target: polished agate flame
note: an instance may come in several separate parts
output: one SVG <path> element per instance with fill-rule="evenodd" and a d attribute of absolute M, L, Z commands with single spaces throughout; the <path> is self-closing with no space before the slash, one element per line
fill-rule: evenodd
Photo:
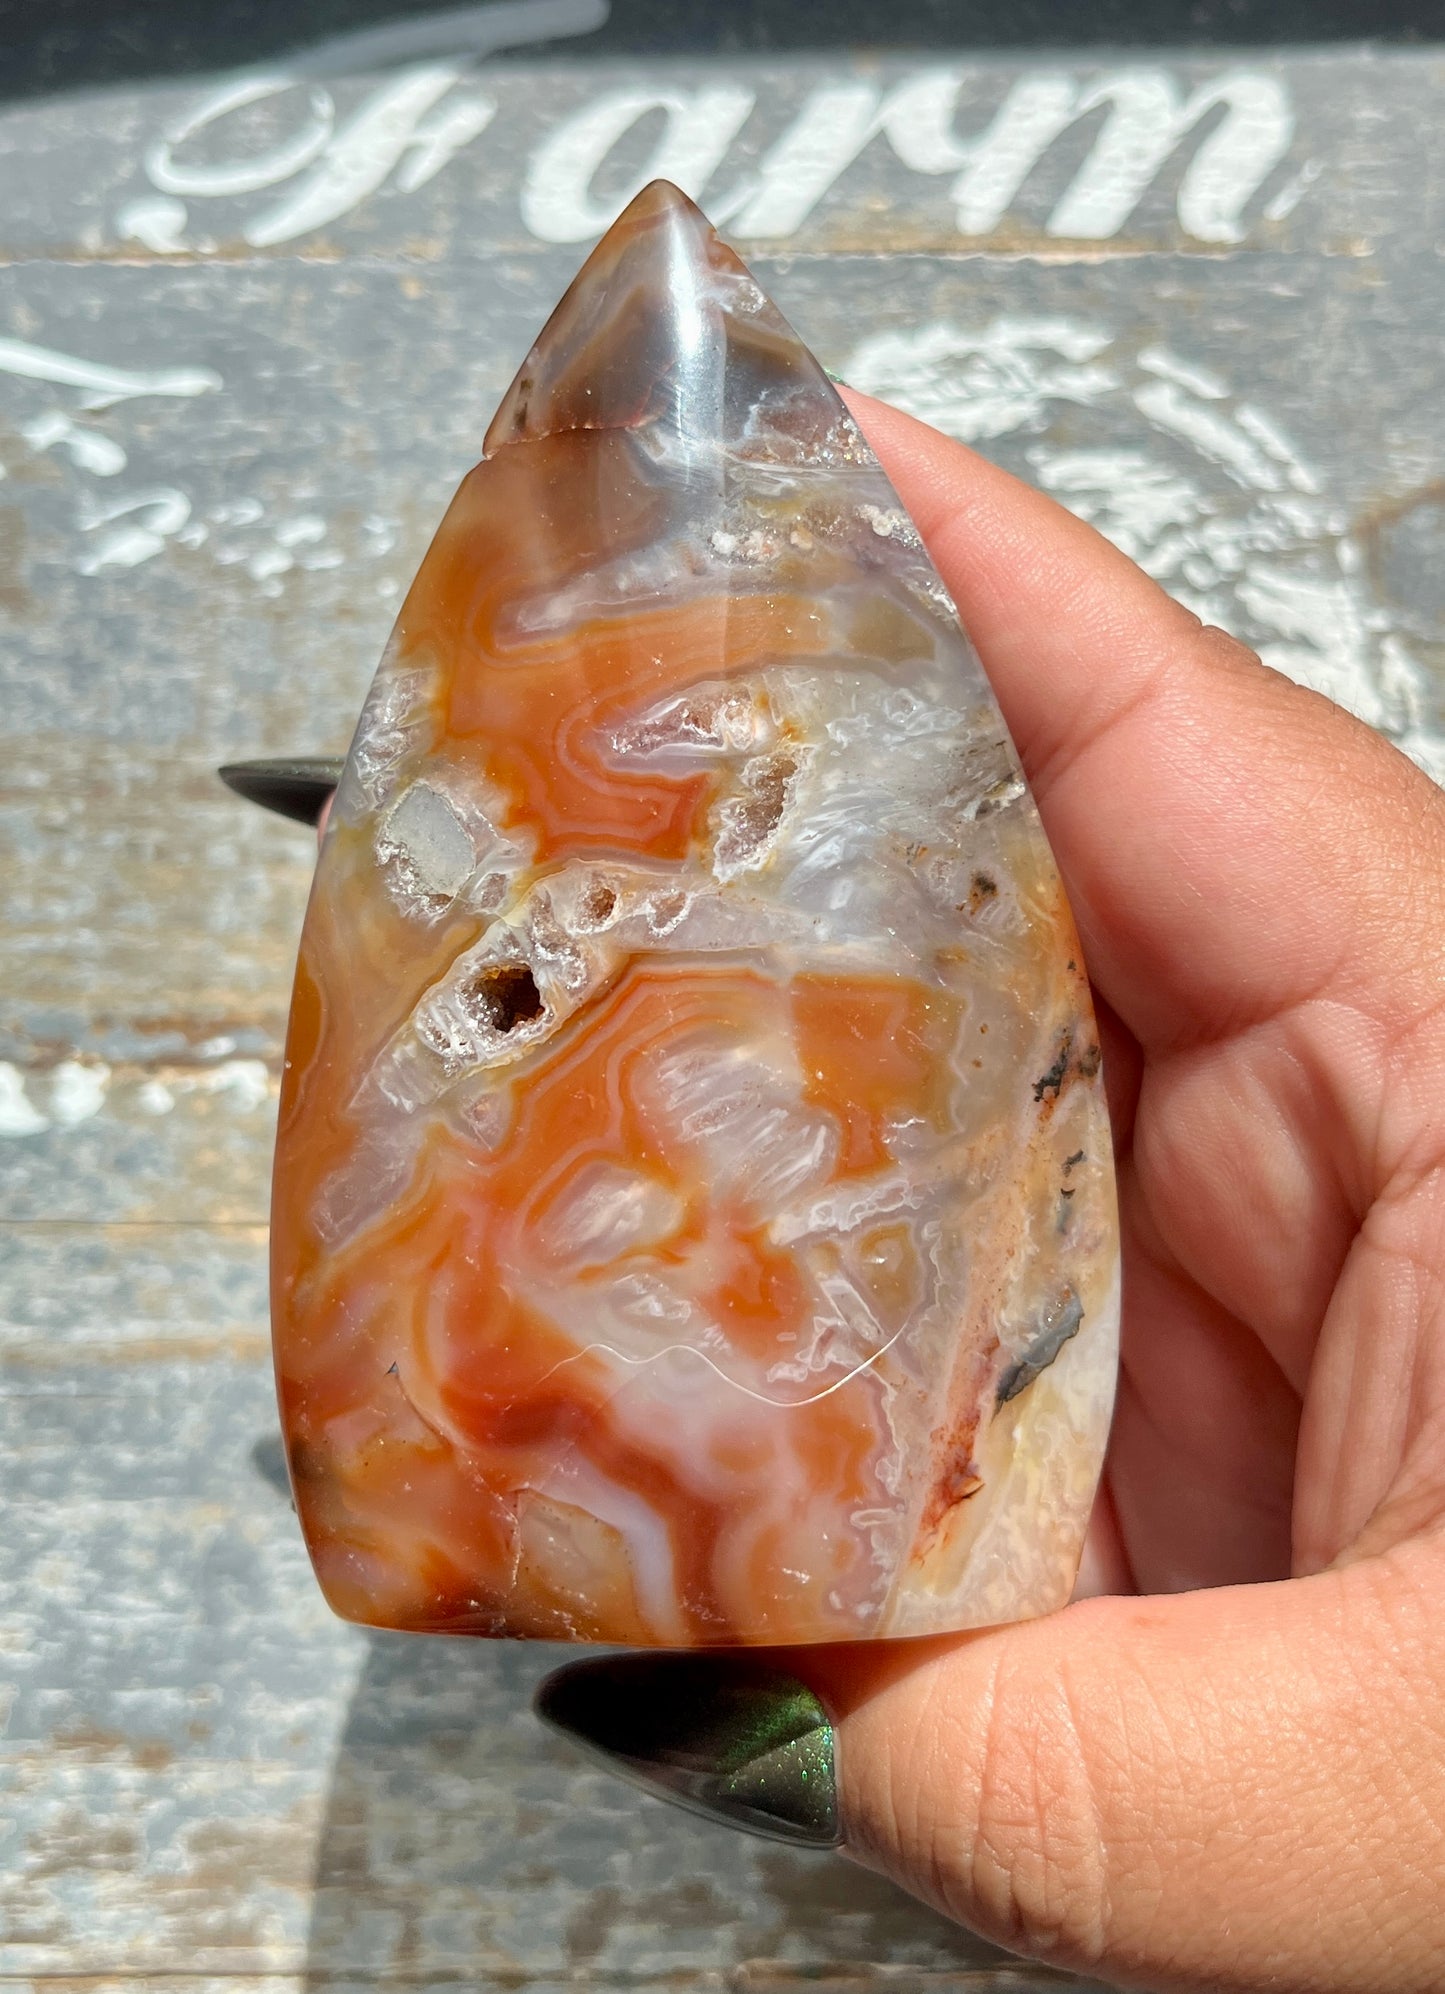
<path fill-rule="evenodd" d="M 301 1522 L 327 1599 L 346 1618 L 392 1628 L 684 1646 L 913 1635 L 1039 1614 L 1069 1597 L 1108 1425 L 1116 1357 L 1117 1241 L 1110 1145 L 1087 982 L 1058 876 L 995 701 L 914 528 L 829 381 L 752 277 L 682 194 L 660 182 L 637 197 L 585 265 L 510 388 L 408 594 L 357 730 L 321 856 L 297 968 L 274 1182 L 274 1326 L 281 1406 Z"/>

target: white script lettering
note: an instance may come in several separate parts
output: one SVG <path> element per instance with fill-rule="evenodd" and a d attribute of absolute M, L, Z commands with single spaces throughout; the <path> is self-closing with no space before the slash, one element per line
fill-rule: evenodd
<path fill-rule="evenodd" d="M 1162 67 L 1136 65 L 1088 77 L 1049 67 L 1016 75 L 989 101 L 995 70 L 960 66 L 926 68 L 885 83 L 853 76 L 817 82 L 804 94 L 781 131 L 759 150 L 752 138 L 768 112 L 762 88 L 734 78 L 686 87 L 670 81 L 606 89 L 559 119 L 521 163 L 521 220 L 533 236 L 551 244 L 587 241 L 602 233 L 632 194 L 654 176 L 673 179 L 740 238 L 772 240 L 794 235 L 868 149 L 882 143 L 909 172 L 945 182 L 959 236 L 986 240 L 1015 209 L 1038 168 L 1075 133 L 1083 155 L 1040 226 L 1055 241 L 1106 241 L 1123 231 L 1173 158 L 1180 156 L 1175 210 L 1180 233 L 1198 243 L 1228 245 L 1246 239 L 1251 203 L 1288 155 L 1295 136 L 1294 107 L 1280 75 L 1238 66 L 1190 87 Z M 288 186 L 234 227 L 255 248 L 277 247 L 335 222 L 389 183 L 401 195 L 414 194 L 494 124 L 500 99 L 482 92 L 473 51 L 415 61 L 391 71 L 343 116 L 311 61 L 282 74 L 231 79 L 146 151 L 145 166 L 155 192 L 122 208 L 123 231 L 161 254 L 211 246 L 186 237 L 188 213 L 181 199 L 220 199 Z M 255 156 L 201 158 L 199 141 L 232 115 L 291 93 L 296 126 Z M 495 43 L 529 25 L 531 38 L 580 32 L 603 11 L 598 0 L 520 0 L 477 14 Z M 1262 211 L 1266 219 L 1289 213 L 1317 172 L 1307 160 Z M 747 126 L 749 164 L 728 180 L 725 171 Z M 647 152 L 617 186 L 620 166 Z"/>

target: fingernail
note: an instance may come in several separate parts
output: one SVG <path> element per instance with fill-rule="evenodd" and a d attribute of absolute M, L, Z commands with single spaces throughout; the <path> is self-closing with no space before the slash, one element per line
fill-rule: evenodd
<path fill-rule="evenodd" d="M 220 767 L 216 773 L 236 795 L 297 822 L 316 825 L 327 799 L 337 787 L 343 768 L 343 758 L 295 758 L 253 759 Z"/>
<path fill-rule="evenodd" d="M 537 1714 L 617 1775 L 696 1814 L 772 1840 L 814 1849 L 840 1846 L 833 1728 L 819 1700 L 805 1684 L 791 1676 L 734 1656 L 622 1655 L 568 1665 L 543 1681 L 534 1700 Z"/>

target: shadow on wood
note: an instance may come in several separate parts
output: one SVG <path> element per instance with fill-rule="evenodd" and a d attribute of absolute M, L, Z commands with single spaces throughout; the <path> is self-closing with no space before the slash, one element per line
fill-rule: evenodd
<path fill-rule="evenodd" d="M 881 1967 L 891 1987 L 1023 1990 L 1081 1984 L 1040 1970 L 1009 1971 L 1001 1955 L 843 1858 L 792 1853 L 677 1814 L 584 1765 L 535 1723 L 528 1706 L 537 1679 L 575 1649 L 376 1634 L 352 1703 L 335 1764 L 319 1846 L 305 1985 L 318 1990 L 379 1981 L 402 1991 L 460 1981 L 477 1988 L 632 1987 L 771 1989 L 806 1981 L 811 1987 L 852 1987 Z"/>

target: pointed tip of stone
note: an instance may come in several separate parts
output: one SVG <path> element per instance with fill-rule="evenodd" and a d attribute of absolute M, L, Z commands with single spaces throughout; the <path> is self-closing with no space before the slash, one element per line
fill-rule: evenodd
<path fill-rule="evenodd" d="M 488 427 L 485 456 L 510 443 L 579 430 L 636 429 L 657 425 L 726 439 L 769 387 L 820 393 L 832 418 L 837 402 L 826 375 L 739 258 L 721 239 L 701 209 L 675 185 L 659 178 L 642 189 L 622 211 L 585 262 L 535 343 Z"/>
<path fill-rule="evenodd" d="M 642 226 L 663 222 L 688 229 L 699 238 L 710 239 L 717 233 L 701 208 L 675 184 L 663 178 L 656 178 L 642 188 L 625 207 L 612 225 L 613 230 L 625 225 Z"/>

